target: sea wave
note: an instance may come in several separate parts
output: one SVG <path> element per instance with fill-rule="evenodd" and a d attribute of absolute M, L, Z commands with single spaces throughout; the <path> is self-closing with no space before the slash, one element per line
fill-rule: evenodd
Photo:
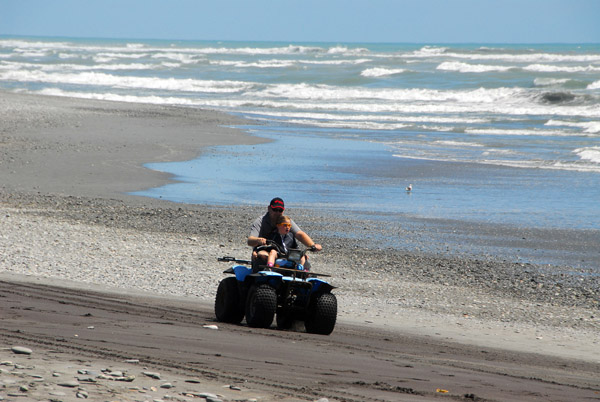
<path fill-rule="evenodd" d="M 425 46 L 419 50 L 404 54 L 409 58 L 447 58 L 468 60 L 493 61 L 524 63 L 538 63 L 542 62 L 549 63 L 595 63 L 600 62 L 600 54 L 596 53 L 574 53 L 528 52 L 524 53 L 512 52 L 500 49 L 493 51 L 491 47 L 484 51 L 473 52 L 469 51 L 462 52 L 452 51 L 446 47 L 437 47 Z"/>
<path fill-rule="evenodd" d="M 6 71 L 0 72 L 0 80 L 27 82 L 39 82 L 57 84 L 70 84 L 96 86 L 104 86 L 125 88 L 148 89 L 155 89 L 175 91 L 217 93 L 234 93 L 250 89 L 254 85 L 250 83 L 235 81 L 225 81 L 165 78 L 129 76 L 119 76 L 110 74 L 94 72 L 72 73 L 63 73 L 49 74 L 45 72 L 37 71 L 25 71 Z"/>
<path fill-rule="evenodd" d="M 579 135 L 579 133 L 573 132 L 552 130 L 534 129 L 512 129 L 493 128 L 489 129 L 466 129 L 464 133 L 491 136 L 531 136 L 554 137 L 570 137 L 575 135 Z"/>
<path fill-rule="evenodd" d="M 324 120 L 357 121 L 367 121 L 372 120 L 389 122 L 410 123 L 427 123 L 450 124 L 482 124 L 491 123 L 490 119 L 469 117 L 461 115 L 459 116 L 452 116 L 434 115 L 430 116 L 412 115 L 402 115 L 395 113 L 391 115 L 379 114 L 375 115 L 371 114 L 338 114 L 322 112 L 293 112 L 288 110 L 284 111 L 268 110 L 250 110 L 243 112 L 248 115 L 266 116 L 282 118 L 289 117 L 299 119 Z"/>
<path fill-rule="evenodd" d="M 269 86 L 252 94 L 261 98 L 273 98 L 315 100 L 329 101 L 340 100 L 349 101 L 365 99 L 408 102 L 413 101 L 427 101 L 444 102 L 449 101 L 469 103 L 475 102 L 480 103 L 494 103 L 504 100 L 508 100 L 512 102 L 517 98 L 526 98 L 527 90 L 520 88 L 484 88 L 461 90 L 446 90 L 415 88 L 403 89 L 356 87 L 342 87 L 327 85 L 293 84 L 278 84 Z"/>
<path fill-rule="evenodd" d="M 517 67 L 511 66 L 487 65 L 479 64 L 475 65 L 462 62 L 444 62 L 437 66 L 438 70 L 452 71 L 456 71 L 464 73 L 483 73 L 497 71 L 501 72 L 510 70 Z"/>
<path fill-rule="evenodd" d="M 596 121 L 586 122 L 575 122 L 556 120 L 550 120 L 544 124 L 550 126 L 557 126 L 562 127 L 560 126 L 574 127 L 583 129 L 583 132 L 588 133 L 600 133 L 600 122 Z"/>
<path fill-rule="evenodd" d="M 590 72 L 596 72 L 600 71 L 600 66 L 594 66 L 590 65 L 586 66 L 570 66 L 558 65 L 536 64 L 526 66 L 522 68 L 527 71 L 544 72 L 565 72 L 569 73 Z"/>
<path fill-rule="evenodd" d="M 394 157 L 409 159 L 437 161 L 440 162 L 463 162 L 488 165 L 500 166 L 525 169 L 534 169 L 557 170 L 571 171 L 593 173 L 600 173 L 600 166 L 595 163 L 583 163 L 579 161 L 573 162 L 550 162 L 542 160 L 526 160 L 504 159 L 491 159 L 483 158 L 479 159 L 469 158 L 465 158 L 458 155 L 450 155 L 414 153 L 414 149 L 410 152 L 398 153 L 393 154 Z"/>
<path fill-rule="evenodd" d="M 364 55 L 362 54 L 370 53 L 369 49 L 365 48 L 351 48 L 344 46 L 333 46 L 335 47 L 328 48 L 327 51 L 328 54 L 332 54 L 353 55 Z"/>
<path fill-rule="evenodd" d="M 402 69 L 394 69 L 382 68 L 374 67 L 376 68 L 372 68 L 366 69 L 361 72 L 361 76 L 368 77 L 381 77 L 394 75 L 403 73 L 407 71 L 408 70 Z"/>
<path fill-rule="evenodd" d="M 573 152 L 579 156 L 583 160 L 585 160 L 600 164 L 600 146 L 593 146 L 591 147 L 587 147 L 575 149 Z"/>
<path fill-rule="evenodd" d="M 94 54 L 94 60 L 114 60 L 127 58 L 134 59 L 138 59 L 147 57 L 151 54 L 145 52 L 141 53 L 137 53 L 109 52 L 98 52 Z M 77 54 L 71 53 L 67 53 L 61 52 L 63 53 L 59 53 L 59 57 L 64 58 L 78 58 L 82 56 Z"/>
<path fill-rule="evenodd" d="M 356 48 L 338 45 L 329 47 L 325 46 L 312 46 L 291 44 L 283 46 L 273 46 L 255 47 L 251 46 L 239 47 L 234 45 L 217 47 L 211 46 L 196 46 L 192 47 L 178 46 L 155 46 L 144 43 L 129 43 L 121 45 L 114 43 L 99 44 L 101 43 L 56 42 L 50 41 L 46 42 L 36 41 L 5 39 L 0 39 L 0 48 L 12 48 L 18 52 L 27 50 L 32 51 L 39 51 L 41 55 L 48 51 L 65 50 L 81 53 L 88 53 L 111 52 L 120 53 L 125 57 L 130 54 L 154 52 L 159 53 L 170 53 L 175 52 L 200 55 L 216 54 L 227 55 L 275 55 L 322 54 L 356 56 L 371 53 L 368 49 L 361 47 Z"/>
<path fill-rule="evenodd" d="M 331 120 L 321 121 L 317 121 L 310 119 L 285 119 L 284 123 L 305 126 L 310 126 L 324 128 L 338 128 L 362 130 L 397 130 L 410 127 L 410 124 L 396 123 L 383 123 L 371 120 L 358 122 L 354 121 L 335 121 Z M 270 121 L 269 119 L 257 117 L 256 120 Z"/>
<path fill-rule="evenodd" d="M 545 87 L 552 86 L 556 86 L 568 83 L 568 82 L 573 81 L 569 78 L 551 78 L 543 77 L 541 78 L 535 78 L 534 81 L 534 85 L 536 86 Z"/>
<path fill-rule="evenodd" d="M 433 144 L 437 144 L 445 146 L 456 147 L 461 148 L 465 147 L 472 148 L 478 148 L 483 147 L 483 145 L 479 143 L 463 141 L 441 140 L 437 140 L 439 141 L 434 141 Z"/>
<path fill-rule="evenodd" d="M 78 92 L 76 91 L 66 91 L 56 88 L 47 88 L 40 90 L 31 92 L 31 93 L 41 95 L 54 96 L 71 97 L 85 99 L 106 100 L 110 101 L 147 104 L 166 105 L 195 106 L 204 106 L 204 102 L 199 102 L 193 99 L 175 97 L 153 96 L 125 95 L 110 93 Z"/>
<path fill-rule="evenodd" d="M 167 62 L 152 64 L 148 63 L 108 64 L 96 64 L 92 66 L 90 65 L 65 63 L 59 64 L 42 64 L 24 63 L 8 61 L 2 61 L 0 64 L 0 70 L 21 70 L 26 69 L 32 71 L 38 70 L 46 72 L 95 71 L 109 70 L 113 71 L 124 70 L 128 70 L 132 71 L 139 70 L 155 70 L 165 68 L 179 67 L 179 63 L 175 66 L 171 63 L 165 63 Z"/>
<path fill-rule="evenodd" d="M 241 68 L 286 68 L 295 66 L 297 63 L 291 60 L 281 60 L 274 59 L 270 60 L 259 60 L 254 62 L 244 61 L 217 60 L 213 61 L 209 61 L 209 64 L 213 65 L 230 67 Z"/>

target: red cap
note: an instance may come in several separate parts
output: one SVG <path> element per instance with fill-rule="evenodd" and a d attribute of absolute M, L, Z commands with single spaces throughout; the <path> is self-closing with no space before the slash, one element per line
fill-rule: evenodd
<path fill-rule="evenodd" d="M 280 198 L 276 197 L 271 200 L 270 205 L 271 208 L 278 208 L 285 209 L 284 205 L 284 201 Z"/>

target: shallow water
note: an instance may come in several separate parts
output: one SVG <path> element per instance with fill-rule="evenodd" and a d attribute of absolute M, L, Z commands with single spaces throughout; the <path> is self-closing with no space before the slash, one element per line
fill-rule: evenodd
<path fill-rule="evenodd" d="M 597 174 L 566 171 L 551 171 L 465 163 L 453 163 L 395 157 L 389 147 L 384 144 L 351 139 L 340 139 L 329 133 L 316 134 L 312 131 L 286 131 L 281 127 L 253 128 L 254 134 L 273 140 L 268 143 L 256 145 L 212 147 L 195 160 L 185 162 L 148 164 L 149 168 L 173 174 L 179 183 L 135 193 L 139 195 L 163 198 L 178 202 L 194 203 L 263 205 L 275 195 L 283 197 L 288 205 L 344 211 L 357 214 L 364 212 L 399 213 L 414 217 L 506 224 L 525 227 L 573 229 L 600 229 L 600 188 Z M 412 183 L 412 191 L 405 190 Z"/>

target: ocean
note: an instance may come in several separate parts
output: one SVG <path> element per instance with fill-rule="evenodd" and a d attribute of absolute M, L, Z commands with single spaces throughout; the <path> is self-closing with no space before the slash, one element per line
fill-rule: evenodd
<path fill-rule="evenodd" d="M 266 205 L 272 196 L 282 196 L 288 205 L 387 220 L 393 213 L 407 217 L 544 229 L 588 230 L 596 234 L 600 227 L 600 44 L 515 45 L 511 44 L 387 44 L 118 40 L 0 37 L 0 89 L 40 94 L 212 109 L 242 116 L 260 124 L 241 127 L 252 135 L 273 140 L 262 145 L 211 147 L 195 160 L 173 163 L 149 164 L 148 168 L 173 173 L 179 182 L 136 194 L 190 203 Z"/>

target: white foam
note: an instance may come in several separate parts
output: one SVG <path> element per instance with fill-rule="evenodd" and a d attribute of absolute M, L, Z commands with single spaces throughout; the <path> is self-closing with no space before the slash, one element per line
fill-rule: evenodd
<path fill-rule="evenodd" d="M 138 59 L 145 57 L 148 57 L 149 53 L 143 52 L 145 53 L 137 53 L 109 52 L 97 52 L 99 53 L 95 53 L 95 55 L 94 59 L 98 58 L 115 59 L 129 58 Z"/>
<path fill-rule="evenodd" d="M 298 60 L 298 64 L 321 65 L 341 65 L 348 64 L 352 65 L 361 64 L 367 63 L 372 61 L 372 59 L 360 58 L 362 59 L 346 59 L 324 60 L 306 60 L 304 59 Z"/>
<path fill-rule="evenodd" d="M 489 119 L 460 116 L 455 117 L 449 116 L 423 116 L 401 115 L 395 113 L 391 115 L 378 114 L 376 116 L 368 114 L 336 114 L 321 112 L 299 112 L 287 111 L 265 110 L 246 110 L 245 113 L 250 114 L 277 117 L 287 117 L 304 119 L 325 120 L 360 121 L 380 121 L 404 123 L 432 123 L 455 124 L 479 124 L 490 123 Z"/>
<path fill-rule="evenodd" d="M 469 60 L 512 62 L 513 63 L 595 63 L 600 62 L 600 54 L 596 53 L 564 54 L 566 53 L 544 53 L 540 52 L 520 53 L 511 53 L 496 48 L 497 52 L 488 51 L 477 53 L 472 53 L 466 52 L 462 53 L 456 52 L 450 52 L 448 48 L 444 47 L 434 47 L 426 46 L 421 49 L 407 54 L 406 57 L 421 58 L 447 58 Z"/>
<path fill-rule="evenodd" d="M 596 81 L 591 84 L 590 83 L 586 88 L 591 90 L 600 89 L 600 80 L 598 81 Z"/>
<path fill-rule="evenodd" d="M 37 70 L 47 72 L 87 71 L 106 70 L 152 70 L 164 67 L 169 67 L 167 62 L 156 64 L 140 63 L 118 64 L 98 64 L 94 65 L 76 64 L 64 63 L 66 64 L 43 64 L 25 63 L 9 61 L 2 61 L 0 64 L 0 69 L 11 70 L 18 70 L 27 69 L 31 71 Z M 180 64 L 174 65 L 171 63 L 171 67 L 178 67 Z"/>
<path fill-rule="evenodd" d="M 396 123 L 383 123 L 372 121 L 364 121 L 360 122 L 352 121 L 318 121 L 310 119 L 287 119 L 284 123 L 326 128 L 339 128 L 365 130 L 395 130 L 410 127 L 406 124 Z M 268 119 L 254 118 L 257 120 L 266 120 Z"/>
<path fill-rule="evenodd" d="M 489 129 L 466 129 L 464 133 L 481 135 L 500 136 L 559 136 L 561 137 L 577 135 L 576 133 L 561 131 L 544 130 L 528 129 L 511 129 L 491 128 Z"/>
<path fill-rule="evenodd" d="M 340 54 L 348 56 L 357 55 L 362 55 L 370 52 L 368 49 L 364 48 L 349 48 L 345 46 L 335 46 L 333 47 L 328 49 L 327 52 L 329 54 L 333 54 L 335 55 Z"/>
<path fill-rule="evenodd" d="M 514 116 L 543 115 L 552 114 L 573 117 L 600 118 L 600 111 L 598 107 L 594 106 L 566 107 L 537 104 L 528 105 L 516 103 L 470 102 L 466 103 L 446 102 L 404 102 L 400 100 L 384 102 L 372 102 L 341 98 L 324 102 L 320 99 L 271 99 L 267 96 L 259 97 L 246 93 L 244 99 L 213 100 L 214 104 L 223 105 L 227 107 L 262 108 L 295 111 L 311 110 L 316 112 L 373 113 L 395 113 L 415 115 L 420 114 L 461 115 L 472 117 L 476 117 L 481 114 L 505 115 Z M 503 120 L 512 120 L 507 117 L 503 117 Z"/>
<path fill-rule="evenodd" d="M 7 39 L 5 40 L 0 40 L 0 47 L 5 48 L 25 49 L 29 48 L 42 49 L 67 49 L 73 46 L 67 42 L 50 42 L 30 41 L 15 39 Z"/>
<path fill-rule="evenodd" d="M 586 160 L 595 163 L 600 164 L 600 146 L 593 146 L 591 147 L 587 147 L 576 149 L 573 152 L 579 156 L 582 160 Z"/>
<path fill-rule="evenodd" d="M 196 55 L 191 55 L 186 53 L 176 52 L 162 52 L 160 53 L 156 53 L 151 56 L 154 59 L 167 59 L 176 61 L 185 64 L 192 64 L 204 60 L 204 56 L 199 57 Z"/>
<path fill-rule="evenodd" d="M 507 71 L 516 67 L 512 66 L 507 66 L 489 65 L 477 64 L 475 65 L 462 62 L 444 62 L 437 66 L 437 70 L 451 71 L 455 71 L 463 73 L 482 73 L 496 71 L 500 72 Z"/>
<path fill-rule="evenodd" d="M 478 143 L 460 141 L 442 140 L 437 140 L 432 143 L 446 146 L 462 148 L 465 147 L 483 147 L 483 145 Z"/>
<path fill-rule="evenodd" d="M 124 56 L 139 53 L 155 53 L 159 54 L 178 53 L 192 55 L 269 55 L 325 54 L 348 56 L 354 56 L 368 54 L 369 50 L 365 48 L 351 48 L 343 46 L 334 46 L 330 48 L 318 46 L 289 45 L 285 46 L 263 47 L 194 47 L 190 48 L 182 47 L 153 47 L 145 44 L 133 43 L 122 45 L 103 45 L 81 44 L 74 42 L 45 42 L 21 40 L 0 40 L 0 47 L 12 48 L 16 51 L 21 51 L 26 49 L 43 51 L 54 50 L 68 50 L 74 52 L 85 52 L 92 53 L 111 52 L 120 53 Z"/>
<path fill-rule="evenodd" d="M 568 78 L 535 78 L 534 81 L 534 85 L 543 87 L 550 86 L 555 86 L 564 84 L 570 81 L 572 81 Z"/>
<path fill-rule="evenodd" d="M 231 67 L 240 68 L 287 68 L 296 65 L 296 62 L 292 60 L 280 60 L 274 59 L 272 60 L 259 60 L 255 62 L 240 61 L 220 60 L 210 61 L 210 64 L 214 65 Z"/>
<path fill-rule="evenodd" d="M 409 54 L 409 56 L 414 57 L 427 57 L 445 55 L 445 52 L 449 49 L 445 47 L 424 46 L 424 47 L 420 49 Z"/>
<path fill-rule="evenodd" d="M 410 159 L 438 161 L 443 162 L 466 162 L 508 167 L 529 169 L 563 170 L 570 171 L 587 172 L 600 173 L 600 165 L 577 162 L 556 162 L 550 163 L 540 160 L 524 160 L 502 159 L 480 159 L 466 158 L 455 155 L 454 156 L 444 155 L 415 154 L 414 149 L 410 152 L 404 153 L 396 153 L 392 155 L 395 157 Z"/>
<path fill-rule="evenodd" d="M 125 88 L 152 89 L 193 92 L 222 93 L 233 93 L 243 91 L 251 88 L 253 84 L 239 81 L 221 81 L 186 79 L 145 77 L 127 76 L 119 76 L 103 73 L 92 72 L 74 73 L 50 74 L 40 71 L 4 71 L 0 73 L 0 79 L 25 82 L 39 82 L 52 83 L 105 86 Z"/>
<path fill-rule="evenodd" d="M 398 69 L 376 68 L 368 68 L 370 69 L 366 69 L 361 72 L 361 76 L 368 77 L 378 77 L 389 76 L 399 74 L 406 72 L 406 70 L 404 69 Z"/>
<path fill-rule="evenodd" d="M 416 88 L 410 89 L 371 88 L 355 87 L 342 87 L 326 85 L 292 84 L 278 84 L 269 86 L 255 95 L 268 98 L 275 97 L 289 99 L 322 100 L 346 100 L 375 99 L 380 100 L 410 102 L 415 101 L 428 101 L 443 102 L 448 101 L 472 103 L 496 103 L 503 100 L 515 101 L 514 99 L 526 95 L 526 90 L 518 88 L 494 88 L 490 89 L 482 88 L 456 91 L 450 90 L 437 90 Z"/>
<path fill-rule="evenodd" d="M 111 93 L 98 93 L 86 92 L 66 91 L 55 88 L 48 88 L 41 90 L 31 92 L 36 94 L 54 96 L 59 96 L 77 98 L 103 100 L 133 103 L 142 103 L 162 105 L 202 106 L 208 106 L 203 103 L 187 98 L 183 98 L 156 96 L 144 96 L 122 95 Z"/>
<path fill-rule="evenodd" d="M 584 133 L 600 133 L 600 121 L 582 122 L 575 122 L 556 120 L 550 120 L 544 124 L 550 126 L 564 126 L 582 128 Z"/>
<path fill-rule="evenodd" d="M 536 64 L 526 66 L 522 68 L 527 71 L 544 72 L 566 72 L 570 73 L 587 72 L 595 72 L 600 71 L 600 66 L 598 67 L 590 65 L 586 66 L 570 66 L 558 65 Z"/>

